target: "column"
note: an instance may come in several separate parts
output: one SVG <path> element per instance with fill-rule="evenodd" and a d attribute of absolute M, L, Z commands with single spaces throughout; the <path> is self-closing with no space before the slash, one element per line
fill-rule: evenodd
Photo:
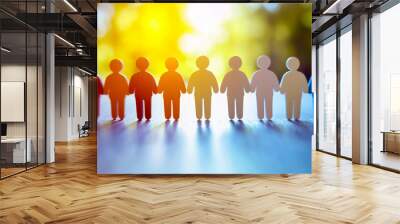
<path fill-rule="evenodd" d="M 368 88 L 368 14 L 364 14 L 353 19 L 352 30 L 353 28 L 352 43 L 352 48 L 353 52 L 352 59 L 352 71 L 353 75 L 352 86 L 352 96 L 353 94 L 352 106 L 352 159 L 354 163 L 361 164 L 368 164 Z"/>

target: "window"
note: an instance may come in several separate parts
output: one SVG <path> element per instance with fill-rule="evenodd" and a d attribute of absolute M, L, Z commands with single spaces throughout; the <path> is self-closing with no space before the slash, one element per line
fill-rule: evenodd
<path fill-rule="evenodd" d="M 351 26 L 344 30 L 340 37 L 340 77 L 340 142 L 340 154 L 345 157 L 352 158 L 352 37 Z"/>
<path fill-rule="evenodd" d="M 399 4 L 379 14 L 375 14 L 371 19 L 371 78 L 370 117 L 371 122 L 370 129 L 372 145 L 370 156 L 373 164 L 397 170 L 400 170 L 400 132 L 400 105 L 399 101 L 400 91 L 400 68 L 399 63 L 400 41 L 400 34 L 396 28 L 400 19 L 400 6 Z"/>
<path fill-rule="evenodd" d="M 324 43 L 320 44 L 318 50 L 318 61 L 317 59 L 318 67 L 318 119 L 318 143 L 317 148 L 320 150 L 332 153 L 336 153 L 337 144 L 336 137 L 337 128 L 336 127 L 336 98 L 337 94 L 336 87 L 337 76 L 336 65 L 336 36 L 331 37 Z"/>

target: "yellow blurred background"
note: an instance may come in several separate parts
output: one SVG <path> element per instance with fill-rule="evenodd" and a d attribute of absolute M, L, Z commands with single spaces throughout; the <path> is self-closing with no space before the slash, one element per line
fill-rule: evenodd
<path fill-rule="evenodd" d="M 109 63 L 114 57 L 122 60 L 124 67 L 122 73 L 128 78 L 137 71 L 134 61 L 139 57 L 144 56 L 151 62 L 148 70 L 158 80 L 161 74 L 166 71 L 164 62 L 167 57 L 176 57 L 180 64 L 177 71 L 187 80 L 196 69 L 195 61 L 198 56 L 205 55 L 209 57 L 210 61 L 209 71 L 213 71 L 219 82 L 229 70 L 228 63 L 229 58 L 236 55 L 241 57 L 243 64 L 241 69 L 249 78 L 256 69 L 256 58 L 262 54 L 270 55 L 272 62 L 271 70 L 273 70 L 280 78 L 286 70 L 284 63 L 289 56 L 296 56 L 303 62 L 300 69 L 309 78 L 311 70 L 311 4 L 275 3 L 99 3 L 98 8 L 98 75 L 103 79 L 110 74 Z"/>

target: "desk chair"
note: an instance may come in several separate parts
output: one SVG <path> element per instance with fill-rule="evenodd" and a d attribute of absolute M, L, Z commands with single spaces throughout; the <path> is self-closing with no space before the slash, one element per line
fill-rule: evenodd
<path fill-rule="evenodd" d="M 81 127 L 78 123 L 78 128 L 79 138 L 84 137 L 90 136 L 89 135 L 90 125 L 89 121 L 85 121 L 85 122 Z"/>

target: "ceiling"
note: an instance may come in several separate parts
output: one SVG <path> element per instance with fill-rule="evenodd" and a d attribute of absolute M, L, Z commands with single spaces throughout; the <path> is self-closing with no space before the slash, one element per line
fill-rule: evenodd
<path fill-rule="evenodd" d="M 59 36 L 55 38 L 56 51 L 56 65 L 71 65 L 80 67 L 94 74 L 96 73 L 96 60 L 97 56 L 96 47 L 96 28 L 97 24 L 96 9 L 96 4 L 102 2 L 134 2 L 136 1 L 112 0 L 5 0 L 1 0 L 0 5 L 0 23 L 2 32 L 9 34 L 3 36 L 3 47 L 7 41 L 10 47 L 17 49 L 16 52 L 24 50 L 25 40 L 19 32 L 29 28 L 33 31 L 46 32 L 54 32 Z M 338 23 L 337 21 L 383 4 L 387 0 L 284 0 L 276 1 L 272 0 L 268 1 L 250 1 L 252 2 L 270 2 L 274 3 L 278 2 L 295 3 L 312 3 L 313 13 L 313 39 L 315 41 L 327 34 L 328 29 Z M 222 2 L 219 0 L 205 0 L 209 2 Z M 248 1 L 234 0 L 231 2 L 250 2 Z M 157 2 L 171 2 L 171 0 L 167 1 L 162 0 Z"/>

